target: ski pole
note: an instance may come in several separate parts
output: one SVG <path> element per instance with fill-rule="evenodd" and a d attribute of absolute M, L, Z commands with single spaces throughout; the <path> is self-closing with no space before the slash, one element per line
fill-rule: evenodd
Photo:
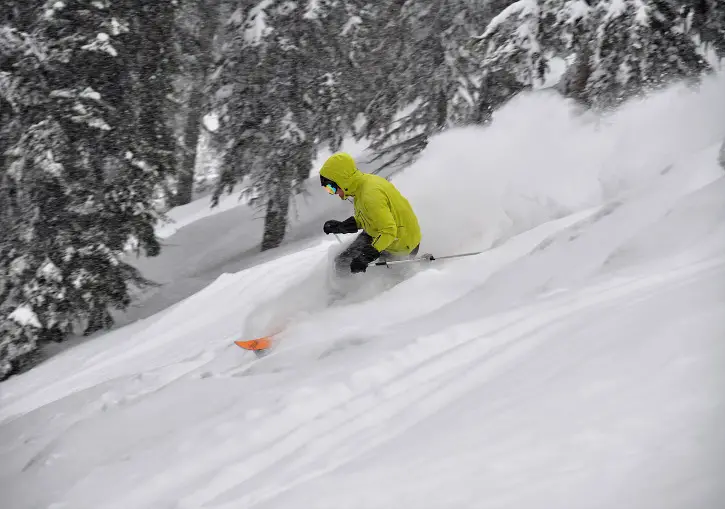
<path fill-rule="evenodd" d="M 339 237 L 338 234 L 334 234 L 335 237 L 340 244 L 342 244 L 343 243 Z"/>
<path fill-rule="evenodd" d="M 482 253 L 483 251 L 473 252 L 452 255 L 448 255 L 439 257 L 435 257 L 429 254 L 427 255 L 423 255 L 420 257 L 409 259 L 398 260 L 388 261 L 379 261 L 373 262 L 368 266 L 385 266 L 409 263 L 422 262 L 428 262 L 438 260 L 457 258 L 477 255 Z"/>

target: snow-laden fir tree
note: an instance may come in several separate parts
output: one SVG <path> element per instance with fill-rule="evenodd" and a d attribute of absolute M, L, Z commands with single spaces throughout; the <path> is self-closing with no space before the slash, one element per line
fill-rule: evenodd
<path fill-rule="evenodd" d="M 483 63 L 482 87 L 478 97 L 478 122 L 489 120 L 494 111 L 518 92 L 543 85 L 550 69 L 550 60 L 555 57 L 563 58 L 570 54 L 586 22 L 587 4 L 584 0 L 520 0 L 505 7 L 490 21 L 484 33 L 476 39 L 471 57 Z"/>
<path fill-rule="evenodd" d="M 364 110 L 366 122 L 364 134 L 374 139 L 372 146 L 388 164 L 408 162 L 425 147 L 431 135 L 449 126 L 467 122 L 474 116 L 480 84 L 481 68 L 478 61 L 469 59 L 467 46 L 472 35 L 476 34 L 486 13 L 485 2 L 474 0 L 439 0 L 435 1 L 408 0 L 382 2 L 378 9 L 374 36 L 377 41 L 377 48 L 369 53 L 363 65 L 374 81 L 366 80 L 374 94 Z"/>
<path fill-rule="evenodd" d="M 617 105 L 631 96 L 650 91 L 677 79 L 698 79 L 709 67 L 692 37 L 683 30 L 678 11 L 666 0 L 604 0 L 595 5 L 591 13 L 593 29 L 589 42 L 591 54 L 590 64 L 591 72 L 584 91 L 590 105 L 603 107 Z"/>
<path fill-rule="evenodd" d="M 218 73 L 220 108 L 222 112 L 222 134 L 229 140 L 224 167 L 214 197 L 216 201 L 223 191 L 231 192 L 236 182 L 248 177 L 261 195 L 265 222 L 262 250 L 276 247 L 284 239 L 290 199 L 310 173 L 312 161 L 319 146 L 328 142 L 336 150 L 345 131 L 349 131 L 354 120 L 346 85 L 349 81 L 345 75 L 345 44 L 341 41 L 350 17 L 347 4 L 333 0 L 301 2 L 270 0 L 271 1 L 242 3 L 231 22 L 234 32 L 233 40 L 225 49 L 225 63 Z"/>
<path fill-rule="evenodd" d="M 491 23 L 480 38 L 483 64 L 489 73 L 508 68 L 523 87 L 530 87 L 546 78 L 551 58 L 561 58 L 570 63 L 564 78 L 563 88 L 567 94 L 591 105 L 602 108 L 615 106 L 631 96 L 651 90 L 677 79 L 696 79 L 709 68 L 698 48 L 698 43 L 686 29 L 681 9 L 668 0 L 519 0 L 500 13 Z"/>
<path fill-rule="evenodd" d="M 60 341 L 76 329 L 88 334 L 112 324 L 109 308 L 123 308 L 129 304 L 129 286 L 146 284 L 140 273 L 123 260 L 124 251 L 129 248 L 155 255 L 160 249 L 153 228 L 158 216 L 153 203 L 155 190 L 171 154 L 163 118 L 155 116 L 163 109 L 161 99 L 166 91 L 163 72 L 165 64 L 162 22 L 170 3 L 154 10 L 141 1 L 124 5 L 101 0 L 47 2 L 15 9 L 13 16 L 3 16 L 10 24 L 0 26 L 0 93 L 2 165 L 0 169 L 0 273 L 4 274 L 0 292 L 0 378 L 18 370 L 43 341 Z"/>
<path fill-rule="evenodd" d="M 720 59 L 725 58 L 725 3 L 721 0 L 678 0 L 676 4 L 680 5 L 682 17 L 686 20 L 687 25 L 690 31 L 698 35 L 699 39 L 708 49 L 712 48 Z"/>
<path fill-rule="evenodd" d="M 488 100 L 493 108 L 497 107 L 515 92 L 543 85 L 550 70 L 550 63 L 553 58 L 566 58 L 580 50 L 580 44 L 589 29 L 589 4 L 584 0 L 518 0 L 504 9 L 493 18 L 482 35 L 477 38 L 476 55 L 483 60 L 486 76 L 490 84 L 490 93 L 497 94 L 500 98 L 496 101 Z M 503 93 L 496 91 L 498 82 L 502 82 L 504 86 Z"/>

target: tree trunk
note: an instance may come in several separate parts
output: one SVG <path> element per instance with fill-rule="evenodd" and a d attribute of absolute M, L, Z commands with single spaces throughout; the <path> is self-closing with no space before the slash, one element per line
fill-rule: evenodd
<path fill-rule="evenodd" d="M 272 193 L 267 202 L 267 206 L 261 251 L 264 251 L 278 247 L 283 240 L 286 232 L 287 219 L 289 206 L 289 194 L 277 184 L 278 188 Z"/>
<path fill-rule="evenodd" d="M 448 122 L 448 99 L 445 91 L 441 90 L 438 94 L 437 101 L 436 123 L 435 127 L 437 131 L 442 131 L 446 126 Z"/>
<path fill-rule="evenodd" d="M 83 336 L 87 336 L 99 331 L 110 329 L 113 325 L 113 320 L 107 309 L 102 306 L 98 307 L 94 307 L 90 313 L 88 324 L 83 333 Z"/>
<path fill-rule="evenodd" d="M 504 71 L 500 71 L 494 75 L 487 72 L 482 79 L 479 91 L 478 103 L 476 107 L 476 113 L 473 118 L 474 122 L 478 124 L 484 125 L 492 121 L 494 112 L 514 96 L 526 88 L 512 76 Z"/>
<path fill-rule="evenodd" d="M 591 65 L 590 67 L 591 51 L 588 44 L 582 44 L 576 56 L 575 61 L 570 69 L 564 74 L 562 91 L 564 95 L 588 106 L 591 106 L 586 94 L 586 87 L 591 74 Z"/>
<path fill-rule="evenodd" d="M 208 76 L 208 72 L 213 59 L 213 40 L 219 24 L 220 0 L 204 0 L 199 3 L 198 19 L 201 25 L 198 32 L 198 50 L 195 55 L 196 65 L 196 71 L 191 82 L 191 90 L 187 108 L 184 130 L 182 165 L 178 180 L 176 194 L 174 198 L 174 205 L 179 206 L 190 202 L 193 195 L 193 187 L 197 156 L 197 150 L 204 113 L 204 92 Z"/>
<path fill-rule="evenodd" d="M 203 113 L 202 109 L 203 103 L 203 92 L 202 88 L 203 84 L 195 83 L 192 90 L 188 105 L 188 111 L 186 119 L 184 132 L 182 164 L 181 170 L 178 175 L 177 187 L 174 204 L 177 206 L 187 204 L 192 200 L 193 188 L 197 154 L 197 150 Z"/>

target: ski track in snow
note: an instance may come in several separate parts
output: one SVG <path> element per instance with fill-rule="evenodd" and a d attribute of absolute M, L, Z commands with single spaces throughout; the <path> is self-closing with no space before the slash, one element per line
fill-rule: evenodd
<path fill-rule="evenodd" d="M 213 464 L 228 463 L 230 455 L 245 459 L 218 474 L 200 491 L 182 500 L 180 507 L 186 509 L 205 507 L 227 493 L 231 502 L 213 506 L 218 508 L 249 507 L 330 471 L 371 449 L 379 446 L 481 385 L 554 336 L 566 318 L 590 308 L 614 303 L 623 298 L 635 298 L 715 268 L 722 269 L 725 265 L 723 258 L 639 280 L 609 283 L 572 295 L 518 310 L 473 324 L 464 324 L 418 341 L 378 363 L 352 375 L 346 384 L 316 392 L 312 403 L 308 394 L 299 403 L 289 402 L 282 414 L 276 414 L 272 419 L 292 424 L 283 431 L 271 435 L 267 430 L 276 428 L 266 423 L 258 423 L 259 430 L 248 435 L 255 449 L 228 452 L 226 444 L 204 461 Z M 275 471 L 275 477 L 290 480 L 254 491 L 254 477 L 264 477 L 266 470 L 284 462 L 283 472 Z M 385 431 L 364 442 L 351 437 L 384 424 Z M 173 470 L 168 477 L 183 486 L 184 476 Z M 128 507 L 150 495 L 144 492 L 140 499 L 125 500 L 118 507 Z M 320 459 L 325 459 L 326 468 L 316 470 L 311 467 Z M 162 486 L 163 492 L 174 487 Z M 318 408 L 315 400 L 320 400 L 322 407 Z"/>
<path fill-rule="evenodd" d="M 376 398 L 367 396 L 366 390 L 374 391 L 376 384 L 388 383 L 396 378 L 397 369 L 412 370 L 422 353 L 421 362 L 429 362 L 424 357 L 437 355 L 439 350 L 426 348 L 425 344 L 440 341 L 437 334 L 428 340 L 424 339 L 399 353 L 392 353 L 392 358 L 401 360 L 388 365 L 384 363 L 364 369 L 354 377 L 350 388 L 345 382 L 337 382 L 332 390 L 325 390 L 315 398 L 319 405 L 311 404 L 310 393 L 303 391 L 299 401 L 284 401 L 279 412 L 274 409 L 267 409 L 262 413 L 273 415 L 272 422 L 255 423 L 260 429 L 274 430 L 281 425 L 282 429 L 271 436 L 259 436 L 257 431 L 245 435 L 252 443 L 259 444 L 251 451 L 240 450 L 232 445 L 236 439 L 221 444 L 217 448 L 190 464 L 183 464 L 150 483 L 148 490 L 141 490 L 133 493 L 130 498 L 122 498 L 110 507 L 131 507 L 139 505 L 146 499 L 155 500 L 166 492 L 175 491 L 197 479 L 199 475 L 197 464 L 223 464 L 254 452 L 255 460 L 236 469 L 230 476 L 238 483 L 240 478 L 253 476 L 258 469 L 269 468 L 279 462 L 274 453 L 277 447 L 291 447 L 290 454 L 294 452 L 300 442 L 316 429 L 308 428 L 307 434 L 288 445 L 274 444 L 279 437 L 299 433 L 297 411 L 304 417 L 313 412 L 308 418 L 312 422 L 323 417 L 326 412 L 334 411 L 329 428 L 335 427 L 339 418 L 343 422 L 356 418 L 380 403 Z M 528 232 L 509 245 L 501 246 L 504 256 L 493 252 L 487 253 L 493 260 L 491 269 L 524 255 L 552 234 L 583 221 L 597 213 L 595 208 L 542 226 L 536 231 Z M 123 397 L 120 401 L 126 403 L 145 393 L 156 391 L 185 374 L 201 372 L 203 376 L 216 376 L 201 368 L 215 359 L 214 352 L 204 352 L 202 359 L 189 359 L 187 364 L 173 364 L 156 368 L 151 373 L 144 373 L 145 380 L 159 380 L 152 388 Z M 250 360 L 251 355 L 247 354 L 248 361 L 239 368 L 233 368 L 231 374 L 237 376 L 242 372 L 257 368 L 257 372 L 274 371 L 279 361 L 284 362 L 294 350 L 304 349 L 306 345 L 300 345 L 291 352 L 284 348 L 261 360 Z M 240 294 L 253 286 L 275 269 L 270 266 L 245 275 L 239 287 Z M 219 292 L 229 285 L 227 280 L 208 288 L 208 292 Z M 477 282 L 486 278 L 484 271 L 471 281 L 470 286 L 474 288 Z M 106 396 L 103 404 L 120 404 L 116 398 Z M 293 267 L 306 263 L 310 255 L 288 265 Z M 119 362 L 119 357 L 103 355 L 109 364 Z M 343 409 L 352 405 L 353 415 L 346 418 Z M 234 349 L 229 338 L 221 349 Z M 128 351 L 126 358 L 130 358 L 138 353 L 137 349 Z M 406 318 L 413 318 L 422 311 L 416 309 Z M 431 305 L 433 309 L 447 301 L 443 299 Z M 160 376 L 166 367 L 171 371 L 170 375 Z M 282 345 L 286 346 L 293 342 L 294 338 L 288 338 Z M 467 292 L 466 287 L 457 289 L 459 293 Z M 362 408 L 356 409 L 359 399 L 363 404 Z M 102 371 L 95 364 L 92 372 Z M 436 383 L 434 378 L 427 386 Z M 153 347 L 145 346 L 143 352 Z M 163 338 L 158 341 L 164 345 Z M 395 367 L 400 362 L 401 368 Z"/>

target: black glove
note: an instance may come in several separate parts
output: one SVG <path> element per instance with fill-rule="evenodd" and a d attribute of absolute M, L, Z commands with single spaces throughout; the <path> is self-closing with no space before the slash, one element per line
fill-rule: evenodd
<path fill-rule="evenodd" d="M 368 265 L 379 257 L 380 253 L 371 245 L 366 245 L 362 250 L 350 263 L 350 268 L 352 273 L 366 272 Z"/>
<path fill-rule="evenodd" d="M 346 221 L 329 220 L 324 223 L 323 230 L 326 235 L 332 233 L 337 234 L 354 233 L 358 231 L 357 224 L 353 215 L 351 217 L 345 220 Z"/>

